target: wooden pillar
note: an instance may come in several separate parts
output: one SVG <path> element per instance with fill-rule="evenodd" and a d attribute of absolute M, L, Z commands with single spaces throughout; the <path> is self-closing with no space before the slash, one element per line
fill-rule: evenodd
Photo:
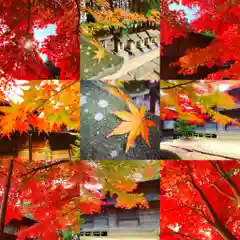
<path fill-rule="evenodd" d="M 29 162 L 32 162 L 32 134 L 33 133 L 29 132 Z"/>
<path fill-rule="evenodd" d="M 137 216 L 138 226 L 140 226 L 140 219 L 139 208 L 137 211 Z"/>
<path fill-rule="evenodd" d="M 150 93 L 149 91 L 150 97 L 150 112 L 154 114 L 155 112 L 156 100 L 157 102 L 158 96 L 156 96 L 156 92 L 154 88 L 150 88 Z"/>

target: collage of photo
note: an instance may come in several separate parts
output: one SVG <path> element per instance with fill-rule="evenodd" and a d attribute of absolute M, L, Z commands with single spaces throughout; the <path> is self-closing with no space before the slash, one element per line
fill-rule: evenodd
<path fill-rule="evenodd" d="M 234 0 L 34 0 L 0 1 L 0 240 L 240 240 L 240 58 L 240 1 Z"/>

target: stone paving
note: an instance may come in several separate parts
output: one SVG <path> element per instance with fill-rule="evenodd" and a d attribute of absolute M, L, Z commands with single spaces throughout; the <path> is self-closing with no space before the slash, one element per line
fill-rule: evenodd
<path fill-rule="evenodd" d="M 120 70 L 116 71 L 115 73 L 111 75 L 107 75 L 107 76 L 101 79 L 102 80 L 156 80 L 160 80 L 160 52 L 159 48 L 157 48 L 140 56 L 124 61 L 124 62 Z"/>
<path fill-rule="evenodd" d="M 170 151 L 175 153 L 181 157 L 181 159 L 188 160 L 215 160 L 240 159 L 240 140 L 238 139 L 227 140 L 223 139 L 193 139 L 189 140 L 172 140 L 160 143 L 160 147 L 161 149 Z"/>
<path fill-rule="evenodd" d="M 80 64 L 81 76 L 81 80 L 150 80 L 160 80 L 160 47 L 156 40 L 160 33 L 158 30 L 147 30 L 146 32 L 142 32 L 135 34 L 130 34 L 127 38 L 128 43 L 125 48 L 120 47 L 120 43 L 118 43 L 118 50 L 114 49 L 115 43 L 111 35 L 107 37 L 99 38 L 99 41 L 105 49 L 105 55 L 103 60 L 99 61 L 94 58 L 96 53 L 97 48 L 92 44 L 88 38 L 81 36 L 80 42 L 81 60 Z M 126 44 L 122 38 L 121 43 Z M 129 43 L 134 44 L 129 46 Z"/>
<path fill-rule="evenodd" d="M 99 63 L 97 59 L 94 59 L 96 48 L 88 39 L 82 36 L 81 35 L 80 42 L 80 49 L 81 53 L 80 70 L 81 74 L 80 76 L 80 80 L 98 80 L 107 75 L 108 75 L 112 74 L 116 72 L 122 67 L 124 60 L 123 58 L 106 50 L 105 54 L 106 54 L 105 58 L 101 61 Z"/>
<path fill-rule="evenodd" d="M 130 71 L 126 74 L 120 77 L 119 78 L 119 79 L 124 80 L 149 80 L 147 79 L 156 80 L 160 80 L 160 57 L 158 57 L 150 61 L 145 63 L 141 66 L 136 68 L 136 69 Z"/>

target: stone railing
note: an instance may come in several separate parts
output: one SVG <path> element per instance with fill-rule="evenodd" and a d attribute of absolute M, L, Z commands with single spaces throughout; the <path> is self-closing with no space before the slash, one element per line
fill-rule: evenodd
<path fill-rule="evenodd" d="M 127 59 L 131 56 L 137 56 L 142 54 L 143 53 L 159 47 L 160 39 L 160 31 L 158 30 L 148 29 L 150 30 L 143 31 L 138 33 L 134 33 L 127 36 L 119 37 L 115 37 L 112 35 L 97 38 L 104 48 L 121 56 L 125 59 Z"/>

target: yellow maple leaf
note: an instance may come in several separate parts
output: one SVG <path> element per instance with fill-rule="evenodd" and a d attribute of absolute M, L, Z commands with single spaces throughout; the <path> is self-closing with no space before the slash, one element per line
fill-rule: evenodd
<path fill-rule="evenodd" d="M 96 39 L 92 39 L 90 42 L 98 49 L 94 51 L 95 55 L 93 58 L 93 59 L 97 59 L 99 63 L 104 57 L 105 55 L 105 50 L 99 43 Z"/>
<path fill-rule="evenodd" d="M 127 102 L 130 112 L 121 111 L 113 112 L 113 114 L 124 121 L 117 126 L 107 137 L 109 137 L 115 135 L 120 135 L 124 134 L 129 133 L 127 141 L 127 144 L 125 152 L 127 152 L 129 149 L 134 143 L 137 136 L 141 135 L 144 139 L 149 147 L 151 147 L 148 139 L 149 135 L 149 127 L 154 126 L 156 126 L 156 124 L 150 120 L 145 120 L 144 117 L 145 113 L 145 109 L 143 105 L 142 106 L 140 110 L 133 104 L 129 101 Z"/>
<path fill-rule="evenodd" d="M 23 103 L 19 104 L 15 104 L 14 102 L 10 101 L 10 107 L 8 106 L 4 106 L 0 107 L 0 111 L 5 114 L 4 115 L 4 116 L 0 118 L 0 135 L 9 137 L 11 132 L 15 131 L 19 131 L 21 133 L 25 131 L 26 133 L 27 131 L 27 126 L 26 122 L 27 118 L 27 113 L 28 109 L 27 108 Z"/>
<path fill-rule="evenodd" d="M 212 115 L 213 115 L 213 119 L 218 123 L 222 125 L 225 125 L 230 123 L 234 124 L 239 127 L 240 127 L 240 123 L 237 121 L 229 117 L 219 113 L 220 112 L 211 111 Z"/>
<path fill-rule="evenodd" d="M 93 59 L 97 59 L 99 63 L 104 57 L 105 55 L 105 49 L 103 47 L 99 47 L 95 52 L 94 50 L 95 56 L 94 55 Z"/>

